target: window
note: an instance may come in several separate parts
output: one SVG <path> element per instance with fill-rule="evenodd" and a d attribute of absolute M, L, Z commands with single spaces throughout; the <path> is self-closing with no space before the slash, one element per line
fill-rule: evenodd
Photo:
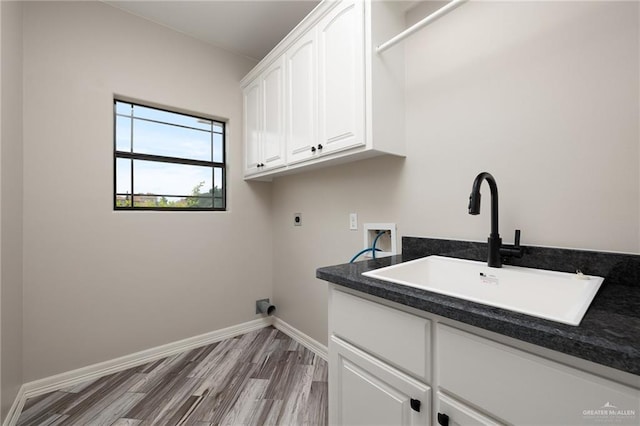
<path fill-rule="evenodd" d="M 193 211 L 226 209 L 225 160 L 225 123 L 207 118 L 168 111 L 114 99 L 114 166 L 115 172 L 114 210 L 182 210 Z"/>

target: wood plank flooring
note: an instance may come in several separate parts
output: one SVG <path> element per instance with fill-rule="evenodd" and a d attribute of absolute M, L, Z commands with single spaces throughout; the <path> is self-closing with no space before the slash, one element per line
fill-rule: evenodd
<path fill-rule="evenodd" d="M 18 426 L 83 425 L 140 426 L 161 425 L 327 425 L 327 362 L 271 326 L 247 334 L 199 348 L 64 389 L 28 399 L 18 421 Z"/>

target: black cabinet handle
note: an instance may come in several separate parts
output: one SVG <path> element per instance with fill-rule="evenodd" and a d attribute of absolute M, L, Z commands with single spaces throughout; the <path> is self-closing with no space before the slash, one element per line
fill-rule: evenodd
<path fill-rule="evenodd" d="M 414 399 L 410 399 L 410 405 L 413 410 L 417 412 L 420 412 L 421 402 L 420 400 Z"/>
<path fill-rule="evenodd" d="M 311 149 L 312 152 L 316 152 L 316 148 L 312 146 Z"/>
<path fill-rule="evenodd" d="M 437 420 L 439 425 L 444 426 L 448 426 L 449 424 L 449 416 L 445 414 L 441 413 L 437 413 Z"/>
<path fill-rule="evenodd" d="M 318 150 L 324 149 L 323 148 L 322 144 L 318 144 L 317 149 L 318 147 Z"/>

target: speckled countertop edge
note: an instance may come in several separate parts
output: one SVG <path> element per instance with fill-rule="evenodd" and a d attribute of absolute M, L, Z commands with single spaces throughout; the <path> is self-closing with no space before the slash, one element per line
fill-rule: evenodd
<path fill-rule="evenodd" d="M 416 255 L 399 256 L 319 268 L 316 273 L 317 278 L 371 295 L 520 340 L 640 376 L 640 318 L 627 312 L 640 312 L 640 288 L 618 285 L 605 281 L 579 326 L 571 326 L 501 309 L 402 285 L 362 276 L 364 272 L 415 259 Z M 625 310 L 616 309 L 616 303 L 610 303 L 615 299 L 623 300 L 627 305 Z"/>

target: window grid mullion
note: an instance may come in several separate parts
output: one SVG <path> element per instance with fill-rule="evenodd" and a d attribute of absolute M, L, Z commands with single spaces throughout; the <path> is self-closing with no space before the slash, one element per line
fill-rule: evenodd
<path fill-rule="evenodd" d="M 178 164 L 207 167 L 224 167 L 224 163 L 206 161 L 204 160 L 197 160 L 174 157 L 159 156 L 151 154 L 129 153 L 122 151 L 116 151 L 116 157 L 137 160 L 151 161 L 156 162 Z"/>
<path fill-rule="evenodd" d="M 130 203 L 130 208 L 134 209 L 134 163 L 133 159 L 130 159 L 131 186 L 130 191 L 131 196 Z M 133 146 L 134 142 L 134 130 L 133 109 L 133 105 L 131 105 L 130 112 L 130 118 L 129 116 L 130 124 L 130 151 L 133 155 L 134 150 Z"/>
<path fill-rule="evenodd" d="M 223 184 L 222 191 L 222 200 L 225 210 L 227 206 L 227 182 L 226 165 L 222 169 L 222 186 Z M 227 137 L 226 130 L 226 123 L 223 123 L 222 128 L 222 160 L 225 165 L 227 160 L 226 155 L 226 143 Z"/>

